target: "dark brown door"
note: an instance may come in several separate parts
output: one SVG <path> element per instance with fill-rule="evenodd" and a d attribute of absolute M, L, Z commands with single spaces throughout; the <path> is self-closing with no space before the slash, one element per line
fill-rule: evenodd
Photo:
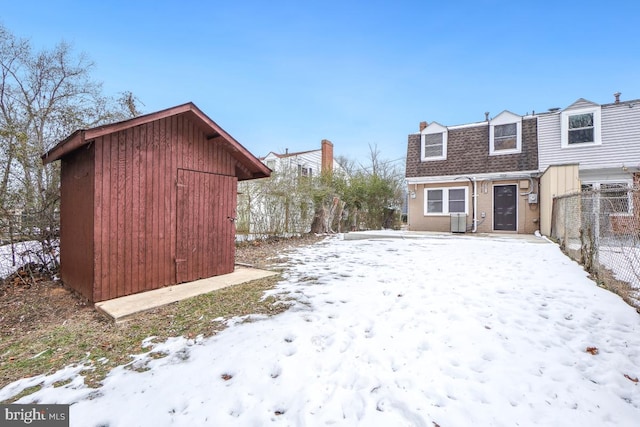
<path fill-rule="evenodd" d="M 235 252 L 235 219 L 237 178 L 235 177 L 179 169 L 177 183 L 176 282 L 180 283 L 233 272 Z"/>
<path fill-rule="evenodd" d="M 517 201 L 517 185 L 496 185 L 494 188 L 494 230 L 507 231 L 516 231 L 517 211 L 516 207 Z"/>

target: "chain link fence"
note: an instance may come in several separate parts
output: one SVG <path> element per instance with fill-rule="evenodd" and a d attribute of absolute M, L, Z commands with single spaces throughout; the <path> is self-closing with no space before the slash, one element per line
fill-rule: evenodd
<path fill-rule="evenodd" d="M 624 184 L 602 184 L 597 189 L 590 185 L 584 185 L 581 192 L 553 198 L 551 237 L 557 240 L 564 252 L 584 266 L 598 284 L 618 294 L 629 304 L 640 310 L 640 188 L 630 188 Z"/>

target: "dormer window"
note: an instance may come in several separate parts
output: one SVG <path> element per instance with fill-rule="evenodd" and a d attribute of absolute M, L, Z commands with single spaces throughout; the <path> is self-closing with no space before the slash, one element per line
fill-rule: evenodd
<path fill-rule="evenodd" d="M 421 131 L 421 161 L 446 160 L 447 156 L 447 128 L 434 122 Z"/>
<path fill-rule="evenodd" d="M 491 155 L 511 154 L 521 152 L 522 136 L 522 121 L 521 117 L 507 111 L 504 111 L 493 119 L 490 123 L 489 134 L 490 138 L 489 145 L 489 150 Z"/>
<path fill-rule="evenodd" d="M 500 125 L 494 127 L 494 151 L 511 150 L 517 149 L 517 125 L 514 123 L 510 124 Z"/>
<path fill-rule="evenodd" d="M 563 111 L 561 115 L 561 146 L 564 148 L 571 147 L 595 145 L 601 144 L 600 115 L 600 107 Z"/>
<path fill-rule="evenodd" d="M 424 149 L 425 157 L 429 158 L 436 157 L 441 158 L 444 154 L 444 148 L 443 143 L 444 137 L 443 133 L 438 133 L 436 134 L 428 134 L 424 136 Z"/>

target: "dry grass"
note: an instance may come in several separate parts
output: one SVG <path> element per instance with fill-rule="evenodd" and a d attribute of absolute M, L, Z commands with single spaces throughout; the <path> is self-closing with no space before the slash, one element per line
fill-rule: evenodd
<path fill-rule="evenodd" d="M 598 284 L 600 286 L 620 296 L 626 303 L 635 308 L 638 313 L 640 313 L 640 300 L 638 297 L 639 291 L 631 286 L 628 282 L 622 281 L 617 279 L 613 271 L 602 266 L 597 271 L 597 275 L 594 279 Z"/>
<path fill-rule="evenodd" d="M 280 279 L 280 275 L 227 288 L 152 310 L 120 324 L 114 324 L 101 315 L 60 284 L 46 280 L 37 280 L 29 284 L 19 281 L 3 284 L 0 289 L 0 388 L 18 379 L 52 373 L 70 364 L 85 364 L 88 369 L 84 372 L 86 384 L 97 387 L 112 368 L 131 362 L 130 355 L 150 352 L 141 343 L 146 337 L 155 336 L 158 342 L 170 337 L 181 336 L 192 338 L 201 335 L 207 338 L 225 328 L 225 324 L 214 319 L 254 314 L 273 315 L 286 310 L 289 305 L 280 303 L 273 297 L 263 298 L 265 291 L 273 288 Z M 265 267 L 274 256 L 285 254 L 290 247 L 311 244 L 319 239 L 306 239 L 254 244 L 238 248 L 238 261 Z M 10 403 L 39 389 L 34 387 L 3 403 Z"/>

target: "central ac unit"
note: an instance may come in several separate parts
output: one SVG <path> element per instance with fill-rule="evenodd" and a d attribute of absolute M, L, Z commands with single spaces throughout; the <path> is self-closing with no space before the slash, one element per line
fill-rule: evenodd
<path fill-rule="evenodd" d="M 467 224 L 466 223 L 467 215 L 463 213 L 450 213 L 451 225 L 451 233 L 465 233 Z"/>

